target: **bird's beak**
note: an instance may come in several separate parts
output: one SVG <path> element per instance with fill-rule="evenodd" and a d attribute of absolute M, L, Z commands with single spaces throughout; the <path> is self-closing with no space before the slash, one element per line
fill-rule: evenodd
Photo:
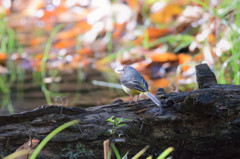
<path fill-rule="evenodd" d="M 123 72 L 123 69 L 121 69 L 119 70 L 116 71 Z"/>

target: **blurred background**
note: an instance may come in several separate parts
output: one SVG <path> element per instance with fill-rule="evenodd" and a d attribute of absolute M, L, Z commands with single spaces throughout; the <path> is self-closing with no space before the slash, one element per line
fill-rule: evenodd
<path fill-rule="evenodd" d="M 126 101 L 131 99 L 124 93 L 120 85 L 120 75 L 115 70 L 121 66 L 131 65 L 137 69 L 145 78 L 148 82 L 151 92 L 155 94 L 158 88 L 164 88 L 166 92 L 181 91 L 188 91 L 197 89 L 194 66 L 201 63 L 207 63 L 216 74 L 218 82 L 222 84 L 240 84 L 239 64 L 240 56 L 239 52 L 240 40 L 240 0 L 119 0 L 0 0 L 0 115 L 6 115 L 34 109 L 45 104 L 54 104 L 66 106 L 87 107 L 111 103 L 120 96 Z"/>

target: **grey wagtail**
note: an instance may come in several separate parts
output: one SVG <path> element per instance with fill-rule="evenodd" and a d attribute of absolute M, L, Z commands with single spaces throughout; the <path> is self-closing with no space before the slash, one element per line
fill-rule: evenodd
<path fill-rule="evenodd" d="M 128 94 L 133 96 L 134 98 L 134 95 L 138 95 L 138 97 L 140 93 L 147 95 L 156 105 L 161 106 L 161 104 L 159 100 L 151 93 L 150 93 L 148 89 L 148 85 L 146 81 L 142 75 L 134 68 L 130 66 L 124 66 L 122 70 L 118 70 L 122 72 L 121 83 L 123 90 Z"/>

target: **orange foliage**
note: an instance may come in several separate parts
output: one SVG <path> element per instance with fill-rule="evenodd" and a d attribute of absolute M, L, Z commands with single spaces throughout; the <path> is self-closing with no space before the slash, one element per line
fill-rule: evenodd
<path fill-rule="evenodd" d="M 183 65 L 182 68 L 183 73 L 184 72 L 188 70 L 190 67 L 189 65 Z"/>
<path fill-rule="evenodd" d="M 62 13 L 67 12 L 67 8 L 65 6 L 61 5 L 55 8 L 55 9 L 50 11 L 46 10 L 44 10 L 44 14 L 42 18 L 43 20 L 48 21 L 50 17 L 58 15 Z"/>
<path fill-rule="evenodd" d="M 182 63 L 188 62 L 192 60 L 192 56 L 191 56 L 187 54 L 182 53 L 178 55 L 179 64 L 184 64 Z M 189 65 L 183 65 L 182 67 L 182 71 L 184 71 L 184 72 L 188 70 L 190 67 Z"/>
<path fill-rule="evenodd" d="M 41 70 L 41 60 L 33 60 L 32 63 L 32 67 L 35 71 L 40 72 Z"/>
<path fill-rule="evenodd" d="M 142 37 L 144 36 L 140 37 L 134 40 L 134 44 L 137 45 L 143 45 L 143 43 L 144 37 Z M 149 41 L 149 43 L 152 43 L 156 40 L 158 39 L 155 38 L 150 38 Z M 163 45 L 160 43 L 154 46 L 155 47 L 159 47 Z"/>
<path fill-rule="evenodd" d="M 154 80 L 152 81 L 152 85 L 157 88 L 164 88 L 169 86 L 170 82 L 170 81 L 165 78 L 161 78 L 161 79 Z"/>
<path fill-rule="evenodd" d="M 141 72 L 141 70 L 146 69 L 146 67 L 152 62 L 150 61 L 145 60 L 143 61 L 142 61 L 135 63 L 132 65 L 137 71 Z"/>
<path fill-rule="evenodd" d="M 173 20 L 175 16 L 181 14 L 183 10 L 179 5 L 175 4 L 169 4 L 164 7 L 164 8 L 157 12 L 152 14 L 150 17 L 150 18 L 153 22 L 160 23 L 169 23 Z"/>
<path fill-rule="evenodd" d="M 173 61 L 177 61 L 178 59 L 177 55 L 172 53 L 167 52 L 165 53 L 156 53 L 150 54 L 150 58 L 151 57 L 153 62 L 164 62 Z"/>
<path fill-rule="evenodd" d="M 42 60 L 42 59 L 44 55 L 43 53 L 40 53 L 34 56 L 35 61 L 36 60 Z"/>
<path fill-rule="evenodd" d="M 8 55 L 6 53 L 0 52 L 0 61 L 3 61 L 7 59 L 8 57 Z"/>
<path fill-rule="evenodd" d="M 76 40 L 72 39 L 70 40 L 62 40 L 58 42 L 54 45 L 57 49 L 61 49 L 75 46 L 76 44 Z"/>
<path fill-rule="evenodd" d="M 208 35 L 208 40 L 210 44 L 214 44 L 216 41 L 215 35 L 211 33 Z"/>
<path fill-rule="evenodd" d="M 191 56 L 187 54 L 182 53 L 178 55 L 176 56 L 178 56 L 179 64 L 183 64 L 184 63 L 192 60 L 192 56 Z"/>
<path fill-rule="evenodd" d="M 160 29 L 153 27 L 149 27 L 147 30 L 147 31 L 149 38 L 157 38 L 167 34 L 169 31 L 169 29 L 167 28 Z"/>
<path fill-rule="evenodd" d="M 30 40 L 30 45 L 33 46 L 34 44 L 34 46 L 39 44 L 39 42 L 38 38 L 34 38 Z"/>
<path fill-rule="evenodd" d="M 36 38 L 32 38 L 30 41 L 30 45 L 32 46 L 36 46 L 42 43 L 46 42 L 46 38 L 42 37 L 34 37 Z"/>
<path fill-rule="evenodd" d="M 77 55 L 78 56 L 73 56 L 73 62 L 77 62 L 81 61 L 81 57 Z"/>
<path fill-rule="evenodd" d="M 169 33 L 169 29 L 167 28 L 159 29 L 155 27 L 151 27 L 146 30 L 147 32 L 147 34 L 149 38 L 149 43 L 151 43 L 155 41 L 156 39 Z M 138 38 L 134 40 L 134 44 L 137 45 L 142 45 L 142 43 L 144 39 L 144 35 L 143 35 Z M 157 46 L 161 46 L 163 44 L 157 44 L 159 45 L 155 45 Z"/>
<path fill-rule="evenodd" d="M 67 39 L 76 37 L 76 36 L 89 30 L 92 28 L 92 25 L 89 24 L 85 21 L 81 21 L 83 22 L 80 22 L 73 28 L 67 31 L 58 33 L 56 37 L 58 38 L 56 39 Z"/>
<path fill-rule="evenodd" d="M 123 23 L 121 24 L 115 24 L 115 29 L 113 33 L 113 39 L 115 39 L 119 37 L 120 37 L 121 34 L 126 24 L 127 23 Z"/>
<path fill-rule="evenodd" d="M 128 3 L 128 6 L 132 8 L 136 8 L 136 7 L 138 4 L 138 0 L 123 0 Z"/>
<path fill-rule="evenodd" d="M 194 58 L 194 61 L 202 61 L 204 59 L 204 55 L 201 53 L 197 54 Z"/>
<path fill-rule="evenodd" d="M 93 54 L 93 51 L 91 49 L 85 48 L 83 48 L 78 51 L 79 55 L 89 55 Z"/>

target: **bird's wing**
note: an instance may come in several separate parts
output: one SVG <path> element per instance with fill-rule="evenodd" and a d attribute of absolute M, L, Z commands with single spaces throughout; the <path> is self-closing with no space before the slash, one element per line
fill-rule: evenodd
<path fill-rule="evenodd" d="M 142 76 L 141 79 L 141 80 L 143 84 L 146 91 L 148 91 L 148 85 L 146 81 Z"/>
<path fill-rule="evenodd" d="M 142 92 L 145 92 L 149 90 L 146 88 L 145 87 L 146 80 L 145 83 L 141 82 L 141 84 L 139 81 L 133 80 L 127 80 L 129 81 L 124 80 L 123 82 L 122 80 L 122 84 L 126 87 L 132 89 L 138 90 Z"/>

